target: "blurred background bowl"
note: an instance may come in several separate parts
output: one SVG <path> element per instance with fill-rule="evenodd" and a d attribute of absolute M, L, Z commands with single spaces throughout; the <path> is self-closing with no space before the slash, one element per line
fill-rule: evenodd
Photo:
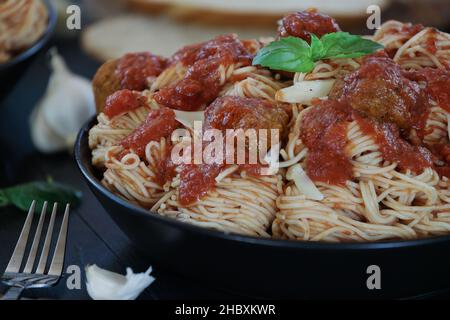
<path fill-rule="evenodd" d="M 43 51 L 50 38 L 51 38 L 57 21 L 57 14 L 54 5 L 48 0 L 43 0 L 48 9 L 48 24 L 44 34 L 40 39 L 29 48 L 17 55 L 6 63 L 0 64 L 0 102 L 6 97 L 24 73 L 29 65 L 39 52 Z"/>

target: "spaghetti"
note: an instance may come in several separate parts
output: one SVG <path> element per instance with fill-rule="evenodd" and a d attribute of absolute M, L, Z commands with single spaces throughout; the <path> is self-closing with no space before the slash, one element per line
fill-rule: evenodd
<path fill-rule="evenodd" d="M 450 176 L 449 73 L 449 35 L 434 29 L 389 20 L 372 38 L 385 46 L 385 51 L 360 58 L 342 58 L 317 61 L 311 72 L 287 73 L 251 65 L 252 58 L 267 42 L 240 40 L 234 35 L 221 36 L 206 42 L 183 48 L 168 59 L 158 58 L 157 72 L 149 76 L 136 73 L 138 82 L 146 85 L 143 91 L 130 88 L 115 89 L 104 105 L 99 106 L 98 124 L 91 129 L 89 136 L 93 164 L 103 171 L 103 184 L 112 192 L 152 212 L 188 223 L 225 232 L 282 239 L 340 242 L 355 241 L 407 240 L 450 233 Z M 216 163 L 178 163 L 173 160 L 173 150 L 188 150 L 187 157 L 192 160 L 192 144 L 196 137 L 189 120 L 179 118 L 188 114 L 193 118 L 202 113 L 203 130 L 214 129 L 222 133 L 230 129 L 275 129 L 280 131 L 279 170 L 265 175 L 261 174 L 268 160 L 251 165 Z M 309 34 L 317 31 L 320 35 L 340 30 L 334 20 L 311 10 L 287 16 L 281 24 L 279 36 L 294 35 L 310 41 Z M 271 155 L 276 145 L 257 145 L 261 154 Z M 115 70 L 106 77 L 114 84 L 121 75 Z M 245 148 L 250 148 L 250 143 L 245 139 Z"/>
<path fill-rule="evenodd" d="M 381 26 L 372 39 L 384 45 L 387 51 L 393 55 L 393 60 L 406 69 L 419 69 L 425 67 L 435 67 L 444 69 L 449 67 L 448 61 L 450 60 L 450 36 L 446 33 L 440 31 L 430 27 L 424 27 L 421 25 L 413 25 L 409 23 L 403 23 L 396 21 L 388 21 Z"/>

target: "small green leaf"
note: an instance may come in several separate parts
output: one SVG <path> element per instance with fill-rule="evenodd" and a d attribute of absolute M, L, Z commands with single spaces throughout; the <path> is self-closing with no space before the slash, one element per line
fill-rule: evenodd
<path fill-rule="evenodd" d="M 308 72 L 312 70 L 315 62 L 324 59 L 349 58 L 354 58 L 369 54 L 383 48 L 382 45 L 364 38 L 344 32 L 328 33 L 320 39 L 315 35 L 311 33 L 311 45 L 302 39 L 295 37 L 287 37 L 274 41 L 259 51 L 253 61 L 253 65 L 260 65 L 275 70 L 280 70 L 292 72 Z"/>
<path fill-rule="evenodd" d="M 37 181 L 8 188 L 1 190 L 0 196 L 7 200 L 7 204 L 12 204 L 24 211 L 27 211 L 33 200 L 36 200 L 36 212 L 40 212 L 44 202 L 44 201 L 48 201 L 50 205 L 57 201 L 61 205 L 69 204 L 74 207 L 80 203 L 82 195 L 80 191 L 64 184 L 53 182 L 45 182 Z"/>
<path fill-rule="evenodd" d="M 311 35 L 311 53 L 313 61 L 317 61 L 321 59 L 323 56 L 325 52 L 325 49 L 321 41 L 316 35 L 312 34 Z"/>
<path fill-rule="evenodd" d="M 253 65 L 259 65 L 270 68 L 274 70 L 281 70 L 293 72 L 309 72 L 314 66 L 314 65 L 311 55 L 311 49 L 307 42 L 299 38 L 293 37 L 287 37 L 271 43 L 267 46 L 261 49 L 255 57 L 253 61 Z"/>
<path fill-rule="evenodd" d="M 352 35 L 346 32 L 336 32 L 324 35 L 320 40 L 322 44 L 323 48 L 323 54 L 321 59 L 353 58 L 363 56 L 374 52 L 383 48 L 382 44 L 360 37 L 362 36 Z"/>

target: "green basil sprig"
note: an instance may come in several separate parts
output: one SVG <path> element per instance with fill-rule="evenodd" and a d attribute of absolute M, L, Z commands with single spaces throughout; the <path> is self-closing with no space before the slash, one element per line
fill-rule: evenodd
<path fill-rule="evenodd" d="M 383 48 L 382 44 L 360 37 L 362 36 L 352 35 L 347 32 L 337 32 L 327 34 L 320 38 L 311 33 L 311 43 L 310 45 L 303 39 L 291 36 L 274 41 L 260 50 L 253 60 L 253 65 L 260 65 L 275 70 L 280 70 L 292 72 L 308 72 L 312 70 L 316 61 L 326 59 L 349 58 L 354 58 L 373 53 Z"/>
<path fill-rule="evenodd" d="M 77 206 L 81 201 L 82 193 L 78 190 L 66 185 L 60 183 L 36 181 L 7 188 L 0 190 L 0 207 L 9 205 L 13 205 L 24 211 L 28 211 L 29 208 L 33 200 L 36 200 L 36 212 L 40 212 L 44 202 L 47 201 L 51 206 L 55 201 L 64 206 L 68 203 L 73 207 Z"/>

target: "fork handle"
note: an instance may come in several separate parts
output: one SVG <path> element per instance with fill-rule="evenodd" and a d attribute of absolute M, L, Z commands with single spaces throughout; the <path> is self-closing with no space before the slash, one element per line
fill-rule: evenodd
<path fill-rule="evenodd" d="M 18 287 L 13 287 L 10 287 L 3 297 L 0 300 L 19 300 L 24 288 Z"/>

